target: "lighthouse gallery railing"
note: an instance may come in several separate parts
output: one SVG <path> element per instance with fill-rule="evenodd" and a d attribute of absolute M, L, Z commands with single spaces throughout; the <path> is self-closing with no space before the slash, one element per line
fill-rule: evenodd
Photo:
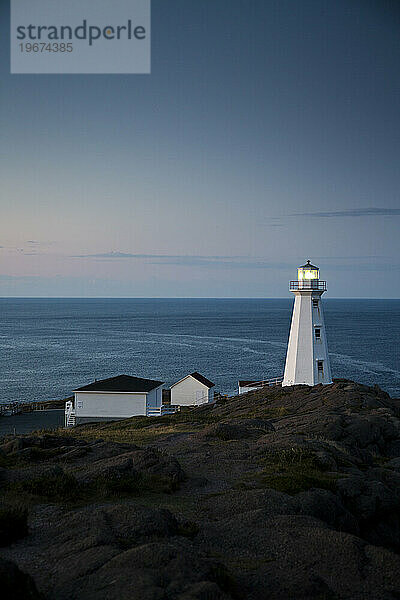
<path fill-rule="evenodd" d="M 327 287 L 326 285 L 326 281 L 318 280 L 302 280 L 290 281 L 290 290 L 311 290 L 326 291 Z"/>

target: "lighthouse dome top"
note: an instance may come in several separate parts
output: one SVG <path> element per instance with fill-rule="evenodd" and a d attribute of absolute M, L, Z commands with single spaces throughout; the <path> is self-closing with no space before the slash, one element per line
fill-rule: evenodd
<path fill-rule="evenodd" d="M 309 259 L 306 264 L 299 267 L 301 269 L 306 269 L 319 270 L 319 268 L 318 267 L 311 264 Z"/>

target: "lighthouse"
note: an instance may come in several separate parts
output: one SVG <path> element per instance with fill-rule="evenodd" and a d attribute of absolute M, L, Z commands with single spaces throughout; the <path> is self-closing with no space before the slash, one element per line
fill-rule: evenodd
<path fill-rule="evenodd" d="M 298 268 L 298 280 L 290 282 L 290 289 L 295 298 L 283 381 L 282 386 L 289 386 L 303 384 L 313 386 L 319 384 L 328 384 L 332 383 L 321 298 L 326 289 L 326 281 L 321 281 L 319 277 L 319 268 L 313 265 L 308 260 L 307 264 Z"/>

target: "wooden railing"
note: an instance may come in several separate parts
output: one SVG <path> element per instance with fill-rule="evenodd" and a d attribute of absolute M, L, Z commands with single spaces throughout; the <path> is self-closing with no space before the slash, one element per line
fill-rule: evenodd
<path fill-rule="evenodd" d="M 283 376 L 279 376 L 271 379 L 262 380 L 258 381 L 252 381 L 246 382 L 246 384 L 239 386 L 242 388 L 253 388 L 257 387 L 274 386 L 279 386 L 282 384 L 283 380 Z"/>
<path fill-rule="evenodd" d="M 162 405 L 158 407 L 148 407 L 146 413 L 147 417 L 158 416 L 162 416 L 166 415 L 173 414 L 180 411 L 180 406 Z"/>
<path fill-rule="evenodd" d="M 19 402 L 10 402 L 12 403 L 0 404 L 0 415 L 3 416 L 8 416 L 16 414 L 20 414 L 22 412 L 21 405 Z"/>
<path fill-rule="evenodd" d="M 0 406 L 0 416 L 7 416 L 19 414 L 39 411 L 56 410 L 63 410 L 66 400 L 55 400 L 53 401 L 20 402 L 16 401 L 15 402 L 1 403 Z"/>
<path fill-rule="evenodd" d="M 65 427 L 71 427 L 75 425 L 76 423 L 76 415 L 73 402 L 72 401 L 68 401 L 65 405 Z"/>

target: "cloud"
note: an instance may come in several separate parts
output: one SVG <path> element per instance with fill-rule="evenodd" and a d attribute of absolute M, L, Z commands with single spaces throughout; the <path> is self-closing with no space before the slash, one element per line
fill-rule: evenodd
<path fill-rule="evenodd" d="M 150 261 L 156 264 L 189 264 L 206 262 L 209 263 L 213 263 L 221 261 L 242 259 L 247 257 L 236 256 L 200 255 L 179 255 L 157 254 L 144 254 L 128 253 L 116 251 L 102 253 L 81 255 L 75 255 L 74 258 L 82 258 L 106 260 L 124 260 L 128 259 Z"/>
<path fill-rule="evenodd" d="M 293 213 L 288 216 L 307 216 L 324 218 L 331 217 L 352 217 L 375 216 L 395 216 L 400 215 L 400 209 L 392 208 L 370 208 L 363 208 L 343 210 L 339 211 L 317 212 Z"/>
<path fill-rule="evenodd" d="M 132 258 L 138 256 L 138 255 L 129 254 L 120 252 L 116 252 L 112 252 L 92 254 L 88 254 L 72 255 L 71 258 L 95 258 L 93 259 L 102 258 L 118 259 L 127 258 Z"/>
<path fill-rule="evenodd" d="M 192 267 L 225 268 L 258 268 L 262 269 L 281 268 L 289 268 L 291 265 L 287 263 L 277 263 L 268 261 L 263 258 L 240 256 L 198 255 L 177 255 L 155 254 L 142 254 L 128 253 L 116 251 L 102 253 L 82 255 L 76 255 L 72 258 L 90 259 L 106 261 L 111 260 L 133 260 L 142 261 L 152 265 L 168 265 Z"/>
<path fill-rule="evenodd" d="M 118 259 L 132 258 L 135 259 L 205 259 L 215 260 L 231 258 L 244 258 L 239 256 L 223 256 L 183 255 L 176 255 L 154 254 L 144 254 L 128 253 L 117 251 L 110 251 L 112 252 L 99 253 L 95 254 L 77 255 L 74 257 L 81 258 L 95 258 Z"/>
<path fill-rule="evenodd" d="M 168 265 L 193 267 L 221 268 L 226 269 L 275 269 L 290 268 L 289 264 L 270 262 L 260 259 L 254 259 L 250 258 L 246 259 L 219 259 L 204 257 L 170 257 L 166 260 L 155 259 L 150 261 L 150 264 L 157 265 Z"/>
<path fill-rule="evenodd" d="M 149 265 L 172 266 L 197 268 L 220 269 L 252 269 L 269 270 L 278 269 L 285 270 L 292 269 L 299 261 L 298 257 L 289 258 L 284 262 L 269 261 L 266 257 L 234 256 L 198 255 L 138 254 L 115 251 L 102 253 L 81 255 L 76 255 L 72 258 L 100 261 L 136 261 Z M 357 261 L 348 267 L 354 270 L 354 265 L 362 266 L 365 261 L 374 261 L 378 260 L 380 265 L 383 258 L 384 260 L 390 259 L 386 268 L 391 269 L 390 263 L 393 259 L 392 257 L 380 255 L 359 255 L 345 256 L 314 256 L 313 261 L 327 261 L 329 266 L 330 261 Z M 377 268 L 375 264 L 367 265 L 368 268 L 373 269 Z M 341 266 L 345 263 L 341 262 Z"/>
<path fill-rule="evenodd" d="M 314 260 L 361 260 L 382 259 L 391 259 L 392 257 L 388 255 L 351 255 L 345 256 L 341 255 L 343 256 L 318 256 L 314 257 Z"/>

